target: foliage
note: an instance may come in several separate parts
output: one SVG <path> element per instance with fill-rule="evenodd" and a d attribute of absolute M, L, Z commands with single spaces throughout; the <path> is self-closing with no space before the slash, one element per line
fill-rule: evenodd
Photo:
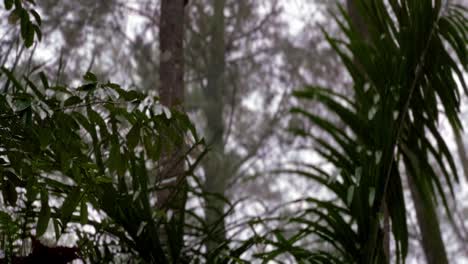
<path fill-rule="evenodd" d="M 467 28 L 466 9 L 460 6 L 444 4 L 440 1 L 391 1 L 387 7 L 384 1 L 361 1 L 357 4 L 367 26 L 368 36 L 361 35 L 362 30 L 354 26 L 343 9 L 340 10 L 345 22 L 335 16 L 346 39 L 335 39 L 326 34 L 330 44 L 340 56 L 353 80 L 354 99 L 321 87 L 309 87 L 294 93 L 295 97 L 307 101 L 315 99 L 339 117 L 346 129 L 341 128 L 320 115 L 302 108 L 294 108 L 291 112 L 302 116 L 323 130 L 327 137 L 321 137 L 302 129 L 294 129 L 296 134 L 312 139 L 321 147 L 317 150 L 322 157 L 337 168 L 338 172 L 331 172 L 310 164 L 304 164 L 298 169 L 289 170 L 316 181 L 325 186 L 333 193 L 334 199 L 328 200 L 304 199 L 311 206 L 289 221 L 304 226 L 289 239 L 279 237 L 273 245 L 280 251 L 287 251 L 299 261 L 308 260 L 317 263 L 383 263 L 387 258 L 384 245 L 384 207 L 387 206 L 395 242 L 395 259 L 397 263 L 404 262 L 407 252 L 408 236 L 401 178 L 401 164 L 414 175 L 422 197 L 434 208 L 439 199 L 449 211 L 442 182 L 446 183 L 453 195 L 453 184 L 459 180 L 452 155 L 447 146 L 446 137 L 440 134 L 438 125 L 442 117 L 440 106 L 456 132 L 461 127 L 458 115 L 460 98 L 457 80 L 467 92 L 463 74 L 467 66 Z M 311 235 L 320 238 L 316 249 L 325 241 L 332 250 L 315 250 L 293 246 L 298 240 Z"/>
<path fill-rule="evenodd" d="M 36 236 L 41 236 L 46 231 L 49 221 L 53 222 L 57 239 L 70 222 L 88 224 L 88 208 L 95 208 L 100 214 L 105 213 L 112 221 L 106 225 L 94 222 L 96 229 L 104 228 L 141 255 L 146 260 L 154 258 L 161 243 L 153 232 L 158 232 L 158 227 L 166 216 L 163 210 L 154 210 L 154 197 L 163 175 L 148 176 L 148 162 L 152 161 L 157 167 L 163 153 L 184 144 L 189 136 L 195 141 L 182 157 L 178 166 L 183 166 L 188 153 L 201 143 L 187 116 L 174 110 L 170 111 L 157 103 L 157 98 L 151 98 L 134 91 L 126 91 L 113 83 L 99 83 L 94 75 L 88 72 L 84 77 L 84 84 L 75 89 L 59 86 L 50 86 L 45 74 L 39 73 L 42 84 L 39 88 L 36 82 L 25 78 L 25 86 L 6 69 L 2 70 L 14 86 L 13 92 L 0 95 L 2 114 L 0 118 L 2 159 L 2 188 L 4 200 L 11 206 L 19 209 L 16 213 L 23 227 L 21 231 L 24 238 L 28 233 L 32 224 L 37 218 Z M 49 206 L 51 198 L 64 200 L 60 207 Z M 33 204 L 36 200 L 41 201 L 40 209 Z M 193 169 L 192 165 L 185 173 L 190 174 Z"/>
<path fill-rule="evenodd" d="M 166 181 L 176 166 L 185 168 L 183 178 L 191 177 L 197 164 L 204 155 L 203 140 L 199 139 L 193 125 L 185 114 L 176 110 L 170 110 L 159 104 L 158 98 L 135 91 L 128 91 L 111 82 L 101 83 L 93 73 L 87 72 L 83 77 L 83 83 L 75 88 L 59 85 L 51 85 L 45 73 L 41 72 L 32 78 L 24 76 L 20 79 L 8 69 L 1 67 L 0 76 L 5 83 L 3 92 L 0 96 L 0 150 L 2 194 L 7 207 L 1 207 L 0 228 L 7 262 L 15 258 L 28 237 L 42 237 L 52 226 L 57 242 L 63 233 L 77 234 L 81 257 L 93 263 L 107 263 L 111 261 L 144 261 L 150 263 L 170 263 L 187 261 L 187 257 L 199 261 L 206 258 L 224 262 L 234 258 L 240 260 L 239 256 L 253 244 L 253 239 L 228 252 L 226 247 L 219 248 L 215 256 L 207 256 L 198 248 L 193 248 L 172 239 L 180 229 L 190 228 L 195 235 L 194 239 L 201 246 L 212 231 L 193 209 L 186 209 L 187 221 L 176 223 L 184 228 L 174 228 L 171 219 L 174 212 L 164 204 L 158 205 L 157 194 L 167 187 Z M 172 195 L 182 191 L 200 197 L 211 195 L 203 193 L 197 179 L 193 178 L 195 185 L 193 189 L 182 190 L 178 184 L 172 186 Z M 174 149 L 183 150 L 175 163 L 166 163 L 164 153 L 173 153 Z M 188 238 L 194 236 L 187 233 Z"/>
<path fill-rule="evenodd" d="M 157 98 L 151 98 L 135 91 L 125 91 L 115 83 L 99 83 L 94 75 L 88 72 L 84 77 L 84 84 L 75 89 L 61 86 L 51 86 L 43 73 L 39 73 L 41 85 L 37 86 L 36 81 L 25 78 L 26 85 L 22 85 L 7 69 L 2 69 L 15 88 L 9 93 L 0 95 L 3 113 L 0 117 L 2 130 L 0 147 L 2 151 L 3 197 L 9 206 L 3 210 L 14 215 L 14 220 L 6 213 L 0 222 L 5 240 L 4 247 L 9 258 L 19 253 L 19 242 L 32 235 L 39 237 L 45 233 L 48 226 L 53 226 L 57 241 L 63 233 L 78 234 L 78 243 L 82 257 L 93 263 L 106 263 L 110 261 L 124 261 L 141 259 L 149 263 L 171 263 L 193 259 L 215 258 L 221 262 L 228 263 L 231 258 L 238 257 L 253 244 L 253 240 L 232 247 L 232 251 L 218 252 L 212 256 L 206 256 L 202 251 L 171 240 L 177 230 L 170 226 L 173 211 L 157 206 L 157 193 L 165 188 L 162 179 L 168 178 L 158 172 L 170 173 L 174 168 L 164 168 L 162 155 L 176 148 L 189 144 L 175 166 L 187 165 L 184 177 L 190 177 L 200 160 L 204 155 L 203 144 L 186 115 L 175 110 L 170 111 L 157 103 Z M 178 224 L 193 230 L 201 246 L 212 230 L 192 209 L 186 209 L 189 221 Z M 200 191 L 200 186 L 196 185 L 194 189 L 186 190 L 201 198 L 208 195 Z M 82 231 L 85 225 L 94 227 L 94 232 Z M 181 255 L 173 255 L 174 248 L 183 248 Z M 51 206 L 58 201 L 64 201 L 58 206 Z M 176 192 L 183 191 L 176 185 Z"/>
<path fill-rule="evenodd" d="M 241 241 L 228 238 L 211 252 L 203 252 L 203 246 L 215 230 L 198 213 L 195 207 L 186 208 L 183 213 L 187 215 L 185 222 L 170 221 L 174 212 L 158 204 L 157 198 L 174 166 L 184 166 L 184 177 L 191 177 L 205 152 L 192 123 L 184 113 L 161 106 L 157 98 L 139 92 L 126 90 L 114 83 L 101 81 L 90 71 L 84 75 L 82 84 L 75 88 L 51 84 L 43 71 L 32 77 L 19 77 L 7 68 L 1 68 L 0 77 L 5 84 L 0 97 L 0 179 L 3 202 L 0 213 L 0 244 L 5 252 L 7 262 L 20 253 L 20 243 L 30 236 L 42 237 L 52 226 L 57 240 L 66 232 L 78 235 L 80 252 L 85 259 L 93 263 L 125 262 L 170 263 L 180 262 L 245 263 L 241 256 L 255 245 L 266 246 L 264 251 L 252 256 L 265 262 L 281 259 L 282 254 L 289 253 L 299 263 L 385 263 L 388 257 L 385 251 L 385 208 L 387 208 L 395 241 L 395 258 L 397 263 L 404 262 L 408 249 L 408 238 L 401 176 L 406 172 L 411 172 L 423 197 L 433 209 L 440 200 L 448 211 L 445 182 L 452 194 L 457 178 L 453 158 L 447 147 L 446 138 L 437 130 L 440 120 L 447 117 L 456 132 L 460 130 L 458 81 L 467 90 L 463 75 L 467 67 L 467 10 L 460 6 L 442 4 L 442 1 L 359 1 L 358 6 L 367 26 L 368 36 L 362 36 L 341 8 L 344 21 L 335 17 L 346 38 L 336 39 L 324 33 L 346 67 L 353 80 L 354 99 L 321 87 L 308 87 L 293 94 L 303 101 L 318 101 L 341 119 L 339 126 L 318 113 L 299 107 L 292 109 L 293 113 L 313 123 L 325 133 L 322 137 L 303 129 L 294 129 L 295 134 L 318 142 L 320 155 L 338 170 L 333 172 L 312 164 L 302 164 L 298 167 L 281 171 L 297 174 L 316 181 L 329 189 L 333 197 L 324 201 L 309 196 L 295 202 L 308 207 L 287 219 L 287 224 L 257 235 L 255 225 L 268 226 L 268 219 L 250 219 L 238 224 L 252 228 L 254 235 Z M 20 20 L 21 35 L 27 48 L 33 45 L 35 35 L 40 40 L 40 18 L 34 10 L 24 7 L 35 2 L 5 0 L 5 7 L 11 11 L 11 23 Z M 176 184 L 170 190 L 204 198 L 217 195 L 203 192 L 199 178 L 192 177 L 193 183 L 188 190 Z M 183 150 L 176 163 L 165 164 L 164 153 L 173 153 L 174 149 Z M 221 221 L 236 207 L 222 197 L 216 197 L 229 205 Z M 184 241 L 175 241 L 178 230 L 184 230 Z M 84 231 L 84 226 L 93 228 L 92 232 Z M 312 240 L 314 246 L 304 246 Z M 29 13 L 36 18 L 32 23 Z M 286 230 L 291 225 L 294 231 Z"/>
<path fill-rule="evenodd" d="M 22 0 L 4 0 L 4 5 L 6 9 L 11 11 L 8 20 L 10 24 L 15 24 L 19 21 L 21 36 L 24 42 L 24 45 L 29 48 L 33 45 L 35 36 L 40 41 L 42 37 L 42 33 L 40 28 L 41 24 L 41 18 L 35 9 L 29 7 L 35 5 L 35 0 L 20 1 Z M 34 17 L 34 23 L 31 19 L 31 16 Z"/>

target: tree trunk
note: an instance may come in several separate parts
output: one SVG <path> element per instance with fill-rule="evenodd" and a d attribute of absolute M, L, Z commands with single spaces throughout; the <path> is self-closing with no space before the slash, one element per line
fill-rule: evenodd
<path fill-rule="evenodd" d="M 428 204 L 428 201 L 423 199 L 413 177 L 415 177 L 408 170 L 408 183 L 413 200 L 419 227 L 422 237 L 422 244 L 428 264 L 447 264 L 448 261 L 441 233 L 437 214 L 434 205 Z"/>
<path fill-rule="evenodd" d="M 184 28 L 184 8 L 185 4 L 184 0 L 161 0 L 161 10 L 159 35 L 160 47 L 160 70 L 159 68 L 160 81 L 159 94 L 161 103 L 167 107 L 176 110 L 183 111 L 184 91 L 184 57 L 183 50 Z M 180 148 L 164 154 L 161 160 L 162 166 L 162 170 L 158 180 L 166 180 L 169 178 L 175 178 L 171 183 L 163 186 L 166 189 L 159 191 L 157 196 L 158 200 L 158 207 L 172 211 L 173 215 L 165 229 L 166 239 L 171 259 L 171 263 L 180 263 L 181 253 L 184 243 L 183 239 L 184 233 L 184 214 L 187 192 L 187 184 L 184 173 L 185 169 L 183 164 L 175 164 L 183 154 L 183 147 Z"/>
<path fill-rule="evenodd" d="M 181 107 L 184 99 L 184 81 L 183 83 L 184 73 L 183 40 L 184 36 L 184 0 L 161 0 L 161 6 L 160 29 L 159 35 L 160 47 L 160 99 L 162 104 L 168 107 Z"/>
<path fill-rule="evenodd" d="M 207 253 L 213 252 L 225 239 L 224 208 L 224 201 L 219 197 L 224 195 L 226 184 L 226 169 L 223 162 L 224 151 L 224 145 L 223 138 L 224 134 L 223 105 L 223 93 L 225 85 L 224 81 L 225 67 L 225 19 L 224 14 L 225 0 L 213 0 L 213 7 L 214 11 L 211 20 L 211 35 L 209 60 L 208 69 L 208 82 L 204 94 L 206 100 L 206 104 L 203 110 L 207 120 L 206 137 L 210 152 L 207 156 L 203 165 L 205 173 L 205 182 L 204 187 L 207 194 L 205 198 L 205 206 L 206 222 L 209 233 L 206 245 Z"/>
<path fill-rule="evenodd" d="M 457 145 L 457 149 L 459 156 L 459 157 L 463 170 L 466 181 L 468 184 L 468 158 L 464 144 L 463 139 L 460 134 L 460 133 L 455 132 L 455 140 Z"/>

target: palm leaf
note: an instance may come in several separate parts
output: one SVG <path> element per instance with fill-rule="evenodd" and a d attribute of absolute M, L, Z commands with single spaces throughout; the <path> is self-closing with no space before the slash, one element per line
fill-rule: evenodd
<path fill-rule="evenodd" d="M 319 147 L 317 151 L 330 163 L 341 170 L 341 181 L 330 181 L 333 177 L 332 173 L 320 172 L 310 166 L 302 166 L 296 173 L 312 179 L 327 187 L 339 200 L 344 209 L 341 213 L 330 210 L 334 202 L 312 202 L 311 207 L 307 212 L 320 218 L 320 222 L 306 221 L 307 225 L 313 229 L 310 233 L 330 243 L 340 259 L 358 263 L 379 263 L 386 258 L 383 248 L 382 210 L 385 199 L 392 224 L 392 231 L 396 244 L 396 262 L 404 261 L 407 253 L 408 241 L 405 206 L 399 168 L 400 156 L 408 171 L 418 174 L 417 183 L 425 200 L 435 209 L 434 202 L 440 198 L 448 212 L 447 198 L 435 166 L 441 168 L 443 178 L 453 196 L 453 186 L 458 180 L 454 159 L 447 146 L 446 140 L 438 130 L 440 112 L 438 106 L 443 106 L 444 114 L 456 132 L 461 128 L 459 113 L 460 96 L 457 83 L 461 83 L 463 90 L 467 91 L 463 73 L 467 66 L 467 28 L 466 10 L 459 6 L 444 4 L 440 1 L 389 1 L 387 6 L 384 1 L 357 1 L 357 7 L 367 27 L 368 35 L 363 37 L 342 8 L 340 8 L 343 19 L 334 16 L 346 39 L 335 39 L 323 31 L 329 43 L 338 54 L 354 81 L 353 90 L 354 100 L 325 88 L 308 87 L 293 94 L 301 100 L 316 100 L 338 117 L 347 130 L 340 129 L 320 115 L 297 107 L 292 110 L 292 114 L 298 114 L 325 132 L 325 136 L 315 136 L 317 132 L 293 129 L 295 133 L 314 140 Z M 343 230 L 349 233 L 343 237 Z M 325 255 L 317 255 L 318 260 Z"/>

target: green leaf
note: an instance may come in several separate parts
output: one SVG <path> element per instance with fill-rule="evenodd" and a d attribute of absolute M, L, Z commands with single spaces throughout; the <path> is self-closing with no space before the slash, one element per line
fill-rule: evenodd
<path fill-rule="evenodd" d="M 62 228 L 65 228 L 67 223 L 68 223 L 71 218 L 72 215 L 79 203 L 81 199 L 81 194 L 80 189 L 79 187 L 75 187 L 67 196 L 61 207 L 61 214 Z"/>
<path fill-rule="evenodd" d="M 14 98 L 13 102 L 14 106 L 16 112 L 20 112 L 30 107 L 31 105 L 31 100 L 30 98 L 20 97 L 18 98 Z"/>
<path fill-rule="evenodd" d="M 142 98 L 142 94 L 134 90 L 130 90 L 132 91 L 123 91 L 125 92 L 121 94 L 121 97 L 125 98 L 123 99 L 130 102 L 136 100 L 141 100 Z"/>
<path fill-rule="evenodd" d="M 14 206 L 16 205 L 17 199 L 17 193 L 15 187 L 11 181 L 4 181 L 2 188 L 3 197 L 4 199 L 9 205 Z"/>
<path fill-rule="evenodd" d="M 47 77 L 44 72 L 40 72 L 39 75 L 40 78 L 43 85 L 44 89 L 48 89 L 50 88 Z"/>
<path fill-rule="evenodd" d="M 10 10 L 13 6 L 13 2 L 15 1 L 12 0 L 6 0 L 4 1 L 6 10 Z"/>
<path fill-rule="evenodd" d="M 95 75 L 91 72 L 88 71 L 83 77 L 84 80 L 89 82 L 96 83 L 97 83 L 98 80 L 97 79 L 96 75 Z"/>
<path fill-rule="evenodd" d="M 21 83 L 14 77 L 13 73 L 4 67 L 1 67 L 2 71 L 5 73 L 7 77 L 14 85 L 19 91 L 23 91 L 25 90 Z"/>
<path fill-rule="evenodd" d="M 24 45 L 28 48 L 32 46 L 34 41 L 34 29 L 33 24 L 29 21 L 29 16 L 26 10 L 23 11 L 25 12 L 21 12 L 21 35 L 24 41 Z"/>
<path fill-rule="evenodd" d="M 71 157 L 70 158 L 70 153 L 66 150 L 65 149 L 60 151 L 59 150 L 58 154 L 60 162 L 61 169 L 62 171 L 66 171 L 69 169 L 70 165 Z"/>
<path fill-rule="evenodd" d="M 89 83 L 78 87 L 77 90 L 80 91 L 89 91 L 94 90 L 97 86 L 97 84 L 95 83 Z"/>
<path fill-rule="evenodd" d="M 80 211 L 80 223 L 83 225 L 87 224 L 88 220 L 88 211 L 87 206 L 86 199 L 83 198 L 81 202 Z"/>
<path fill-rule="evenodd" d="M 122 91 L 122 90 L 121 86 L 115 83 L 114 83 L 109 82 L 105 84 L 105 86 L 117 91 L 117 92 Z"/>
<path fill-rule="evenodd" d="M 150 134 L 145 132 L 144 134 L 143 141 L 145 147 L 146 155 L 150 158 L 154 160 L 156 160 L 160 157 L 155 157 L 154 150 L 155 148 L 153 144 L 153 136 Z"/>
<path fill-rule="evenodd" d="M 374 203 L 375 199 L 375 188 L 373 187 L 372 186 L 369 190 L 369 195 L 368 199 L 369 207 L 372 207 Z"/>
<path fill-rule="evenodd" d="M 72 114 L 75 120 L 87 131 L 89 132 L 87 133 L 92 133 L 92 126 L 88 120 L 84 115 L 79 112 L 73 112 Z"/>
<path fill-rule="evenodd" d="M 49 88 L 57 92 L 58 90 L 58 92 L 62 92 L 67 94 L 71 94 L 69 95 L 73 94 L 67 89 L 67 87 L 59 85 L 55 86 Z"/>
<path fill-rule="evenodd" d="M 61 224 L 59 219 L 55 218 L 53 218 L 53 223 L 55 234 L 56 241 L 58 241 L 60 237 L 62 232 L 61 233 L 61 228 L 62 224 Z"/>
<path fill-rule="evenodd" d="M 42 23 L 40 15 L 33 9 L 30 10 L 31 13 L 34 17 L 38 25 L 40 26 Z"/>
<path fill-rule="evenodd" d="M 91 122 L 91 124 L 98 125 L 99 125 L 101 129 L 105 129 L 106 127 L 105 121 L 104 120 L 100 114 L 92 109 L 93 108 L 89 108 L 87 109 L 88 113 L 89 119 Z"/>
<path fill-rule="evenodd" d="M 24 76 L 24 78 L 29 86 L 33 91 L 36 96 L 37 96 L 39 100 L 44 101 L 46 101 L 46 98 L 42 91 L 40 91 L 38 87 L 26 76 Z"/>
<path fill-rule="evenodd" d="M 4 4 L 6 9 L 9 10 L 13 7 L 13 5 L 14 1 L 12 0 L 4 0 Z"/>
<path fill-rule="evenodd" d="M 78 96 L 73 96 L 71 97 L 66 100 L 65 99 L 64 106 L 66 107 L 73 106 L 71 105 L 76 105 L 82 102 L 83 100 Z"/>
<path fill-rule="evenodd" d="M 38 191 L 37 184 L 37 180 L 34 178 L 30 178 L 27 180 L 26 187 L 26 195 L 27 201 L 31 202 L 35 201 L 39 190 Z"/>
<path fill-rule="evenodd" d="M 48 203 L 49 200 L 47 191 L 43 188 L 41 191 L 41 209 L 39 213 L 37 225 L 36 230 L 36 237 L 40 237 L 46 232 L 50 218 L 51 214 L 51 210 L 50 207 Z"/>
<path fill-rule="evenodd" d="M 101 177 L 97 177 L 96 179 L 96 183 L 99 184 L 110 184 L 112 183 L 112 179 L 110 177 L 102 176 Z"/>
<path fill-rule="evenodd" d="M 127 135 L 126 137 L 129 150 L 133 150 L 136 146 L 138 143 L 140 139 L 140 124 L 138 123 L 136 123 L 130 130 Z"/>
<path fill-rule="evenodd" d="M 122 163 L 122 159 L 120 151 L 120 146 L 117 144 L 113 144 L 111 147 L 111 148 L 108 160 L 108 166 L 110 171 L 112 172 L 116 172 L 116 171 L 120 173 L 121 169 L 120 169 L 123 164 Z"/>
<path fill-rule="evenodd" d="M 33 24 L 32 27 L 34 31 L 36 34 L 38 41 L 41 41 L 42 39 L 42 32 L 39 26 Z"/>
<path fill-rule="evenodd" d="M 8 170 L 7 170 L 3 172 L 7 180 L 9 181 L 16 186 L 22 187 L 26 187 L 26 182 L 22 180 L 14 173 Z"/>
<path fill-rule="evenodd" d="M 348 187 L 347 196 L 347 205 L 350 206 L 351 206 L 354 196 L 355 186 L 353 185 Z"/>

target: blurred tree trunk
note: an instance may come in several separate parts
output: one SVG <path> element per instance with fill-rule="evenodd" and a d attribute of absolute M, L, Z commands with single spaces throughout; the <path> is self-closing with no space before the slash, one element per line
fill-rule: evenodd
<path fill-rule="evenodd" d="M 160 79 L 160 83 L 159 92 L 161 103 L 165 106 L 172 109 L 183 110 L 182 104 L 184 100 L 184 61 L 183 50 L 184 28 L 184 0 L 161 0 L 161 10 L 159 34 L 160 50 L 160 67 L 159 71 Z M 158 193 L 158 207 L 174 211 L 173 215 L 166 228 L 168 246 L 172 264 L 180 262 L 181 251 L 183 247 L 184 223 L 184 212 L 187 195 L 187 184 L 184 173 L 185 170 L 183 162 L 180 162 L 181 155 L 183 155 L 183 147 L 164 154 L 165 155 L 162 159 L 162 170 L 158 180 L 166 180 L 170 178 L 175 178 L 169 184 L 165 185 L 165 189 Z"/>
<path fill-rule="evenodd" d="M 161 0 L 161 10 L 159 39 L 160 43 L 160 97 L 162 104 L 168 107 L 181 107 L 184 99 L 184 85 L 183 81 L 184 73 L 183 41 L 184 33 L 184 0 Z"/>
<path fill-rule="evenodd" d="M 225 86 L 225 19 L 224 14 L 225 0 L 213 0 L 213 14 L 211 20 L 211 40 L 209 44 L 210 50 L 207 73 L 207 85 L 204 91 L 205 105 L 203 108 L 207 123 L 206 134 L 207 141 L 210 151 L 203 164 L 205 175 L 205 180 L 204 187 L 207 194 L 205 197 L 205 207 L 206 223 L 210 234 L 206 244 L 208 254 L 219 246 L 225 239 L 224 206 L 224 200 L 219 198 L 224 195 L 228 175 L 224 163 L 224 141 L 223 143 L 224 130 L 223 109 L 224 111 L 223 94 Z"/>
<path fill-rule="evenodd" d="M 455 132 L 455 139 L 457 147 L 457 152 L 458 150 L 459 157 L 463 170 L 466 181 L 468 184 L 468 158 L 462 136 L 461 137 L 460 133 Z"/>
<path fill-rule="evenodd" d="M 413 174 L 407 170 L 407 175 L 408 183 L 415 207 L 418 223 L 422 238 L 422 244 L 426 259 L 428 264 L 445 264 L 449 263 L 447 257 L 442 237 L 437 214 L 436 211 L 436 207 L 432 204 L 430 200 L 424 199 L 421 196 L 421 192 L 416 183 Z"/>

